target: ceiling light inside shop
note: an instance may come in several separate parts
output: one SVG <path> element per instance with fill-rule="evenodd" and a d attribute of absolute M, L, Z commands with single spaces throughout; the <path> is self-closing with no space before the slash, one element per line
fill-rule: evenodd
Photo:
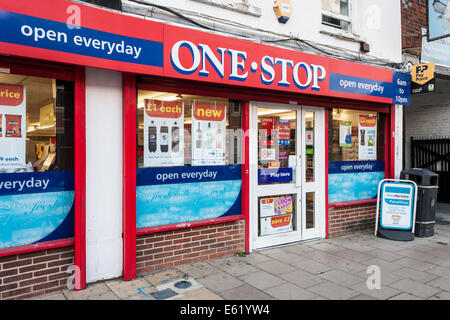
<path fill-rule="evenodd" d="M 270 115 L 275 114 L 287 112 L 291 112 L 291 110 L 281 109 L 258 109 L 258 116 Z"/>

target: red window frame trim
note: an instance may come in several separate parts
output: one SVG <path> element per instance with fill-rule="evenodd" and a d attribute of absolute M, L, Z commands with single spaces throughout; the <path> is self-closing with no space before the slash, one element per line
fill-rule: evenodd
<path fill-rule="evenodd" d="M 248 165 L 249 153 L 249 136 L 245 136 L 243 147 L 246 161 L 243 166 L 242 183 L 243 196 L 242 215 L 237 216 L 158 226 L 131 230 L 133 226 L 130 221 L 136 222 L 136 210 L 135 206 L 136 194 L 136 138 L 135 134 L 136 126 L 136 100 L 137 90 L 157 91 L 206 96 L 214 96 L 228 98 L 232 95 L 234 99 L 243 100 L 243 127 L 244 131 L 249 128 L 249 101 L 260 101 L 277 103 L 323 107 L 329 112 L 331 107 L 347 109 L 379 112 L 387 114 L 391 113 L 391 105 L 378 103 L 307 95 L 225 85 L 212 84 L 195 81 L 185 80 L 152 76 L 142 76 L 129 74 L 124 81 L 124 182 L 124 220 L 130 219 L 124 228 L 124 279 L 134 279 L 136 275 L 136 243 L 126 239 L 125 229 L 130 237 L 134 231 L 135 237 L 150 234 L 241 220 L 245 220 L 245 252 L 249 253 L 249 208 L 248 204 L 249 198 L 248 190 L 249 184 Z M 325 139 L 326 153 L 325 158 L 326 164 L 325 187 L 328 195 L 328 116 L 325 120 Z M 327 239 L 329 236 L 329 208 L 340 204 L 329 204 L 326 196 L 325 204 L 326 228 L 325 232 Z M 373 202 L 373 199 L 360 201 L 358 204 Z M 132 103 L 125 100 L 132 98 Z M 343 206 L 350 203 L 342 203 Z"/>
<path fill-rule="evenodd" d="M 85 261 L 86 253 L 85 230 L 85 147 L 86 140 L 85 131 L 85 94 L 84 67 L 77 67 L 61 64 L 44 62 L 36 60 L 6 56 L 0 57 L 0 68 L 9 69 L 10 74 L 17 74 L 29 76 L 42 77 L 68 81 L 73 81 L 75 89 L 74 104 L 74 189 L 75 196 L 74 201 L 75 212 L 74 223 L 74 237 L 71 238 L 32 244 L 23 246 L 0 249 L 0 257 L 9 256 L 64 247 L 74 246 L 75 250 L 74 259 L 77 267 L 75 273 L 75 289 L 78 290 L 85 288 L 86 284 L 86 274 Z"/>

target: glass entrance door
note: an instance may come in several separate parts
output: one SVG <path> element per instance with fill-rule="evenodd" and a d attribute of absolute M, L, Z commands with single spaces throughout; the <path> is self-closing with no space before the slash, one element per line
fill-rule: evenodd
<path fill-rule="evenodd" d="M 251 104 L 250 166 L 251 170 L 250 175 L 250 241 L 251 249 L 255 249 L 291 243 L 320 236 L 320 213 L 322 209 L 320 203 L 319 188 L 323 179 L 317 168 L 320 161 L 319 155 L 320 145 L 318 137 L 321 112 L 312 108 L 304 108 L 296 106 L 256 102 Z"/>

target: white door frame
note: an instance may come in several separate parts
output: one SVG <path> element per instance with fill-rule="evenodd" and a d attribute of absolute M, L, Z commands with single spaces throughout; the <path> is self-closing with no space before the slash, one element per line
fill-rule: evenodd
<path fill-rule="evenodd" d="M 249 179 L 249 208 L 250 212 L 249 217 L 249 233 L 250 251 L 267 247 L 275 246 L 314 238 L 325 237 L 325 141 L 324 136 L 325 112 L 324 108 L 306 107 L 291 105 L 250 101 L 250 119 L 249 138 L 250 142 L 249 155 L 250 166 Z M 296 173 L 296 182 L 288 184 L 264 185 L 260 186 L 257 181 L 258 173 L 258 134 L 257 107 L 272 108 L 289 109 L 297 111 L 297 135 L 296 140 L 297 162 Z M 293 194 L 297 194 L 296 205 L 297 209 L 295 223 L 296 221 L 296 231 L 261 237 L 258 237 L 258 202 L 257 200 L 259 196 L 270 195 Z M 303 154 L 305 149 L 305 128 L 304 124 L 305 112 L 309 111 L 315 112 L 314 138 L 315 160 L 315 182 L 308 183 L 304 183 L 305 177 L 305 158 Z M 315 218 L 316 228 L 312 230 L 306 230 L 303 222 L 305 218 L 305 203 L 304 199 L 305 193 L 315 191 Z"/>

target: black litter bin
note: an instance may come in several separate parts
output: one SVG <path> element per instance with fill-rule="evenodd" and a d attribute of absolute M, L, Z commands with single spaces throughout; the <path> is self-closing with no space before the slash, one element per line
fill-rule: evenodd
<path fill-rule="evenodd" d="M 415 236 L 422 237 L 430 237 L 434 235 L 435 217 L 435 213 L 438 189 L 438 181 L 439 177 L 438 174 L 426 169 L 416 168 L 413 168 L 402 171 L 400 177 L 401 179 L 414 181 L 418 185 L 417 196 L 416 214 L 415 231 Z"/>

